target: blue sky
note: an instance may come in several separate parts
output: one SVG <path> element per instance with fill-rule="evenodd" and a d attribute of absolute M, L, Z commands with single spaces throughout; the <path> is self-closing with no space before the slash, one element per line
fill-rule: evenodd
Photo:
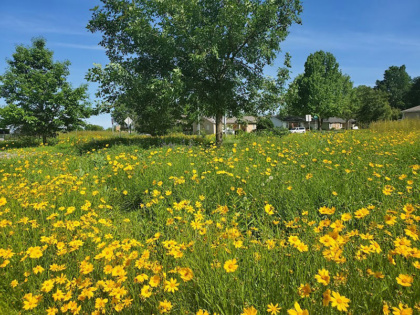
<path fill-rule="evenodd" d="M 420 18 L 420 0 L 353 0 L 349 1 L 325 0 L 303 0 L 302 25 L 294 25 L 290 30 L 290 34 L 282 45 L 282 51 L 292 54 L 292 78 L 303 72 L 304 64 L 309 54 L 321 50 L 333 53 L 340 65 L 341 70 L 350 76 L 355 86 L 363 84 L 373 86 L 376 80 L 383 78 L 384 71 L 392 65 L 399 66 L 405 64 L 410 77 L 420 76 Z M 0 74 L 6 69 L 6 59 L 11 57 L 17 44 L 31 45 L 31 38 L 41 36 L 47 40 L 47 47 L 54 51 L 54 59 L 61 61 L 68 59 L 71 63 L 69 80 L 75 87 L 86 82 L 84 78 L 87 71 L 95 63 L 107 64 L 108 60 L 103 49 L 98 44 L 102 35 L 88 32 L 86 26 L 91 16 L 90 9 L 101 2 L 97 0 L 28 0 L 10 1 L 0 0 Z M 88 122 L 106 127 L 112 126 L 110 116 L 106 114 L 89 118 Z M 266 74 L 274 76 L 278 67 L 283 64 L 280 57 L 279 62 L 266 69 Z M 89 90 L 91 101 L 95 98 L 96 85 L 89 83 Z"/>

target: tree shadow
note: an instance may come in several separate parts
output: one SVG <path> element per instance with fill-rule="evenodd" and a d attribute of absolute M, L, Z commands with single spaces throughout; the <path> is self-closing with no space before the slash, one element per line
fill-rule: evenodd
<path fill-rule="evenodd" d="M 209 146 L 212 142 L 205 138 L 198 136 L 189 136 L 177 135 L 171 136 L 156 136 L 155 137 L 149 136 L 119 137 L 103 139 L 93 139 L 90 141 L 76 145 L 79 154 L 83 154 L 89 151 L 96 150 L 118 146 L 134 146 L 138 148 L 145 149 L 160 147 L 171 147 L 180 145 L 187 146 Z"/>

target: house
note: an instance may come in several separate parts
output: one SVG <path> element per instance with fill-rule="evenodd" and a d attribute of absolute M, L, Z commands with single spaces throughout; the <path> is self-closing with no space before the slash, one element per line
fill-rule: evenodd
<path fill-rule="evenodd" d="M 223 129 L 226 131 L 230 130 L 234 131 L 238 130 L 242 130 L 246 132 L 251 132 L 257 128 L 257 117 L 251 116 L 244 116 L 240 118 L 233 117 L 227 118 L 229 117 L 222 117 Z M 193 124 L 193 134 L 197 134 L 203 131 L 207 134 L 216 134 L 216 120 L 212 117 L 202 117 L 200 120 L 200 125 L 195 122 Z"/>
<path fill-rule="evenodd" d="M 290 116 L 284 117 L 276 116 L 272 116 L 271 119 L 275 127 L 285 128 L 289 129 L 297 127 L 304 127 L 308 129 L 318 129 L 318 120 L 314 119 L 310 122 L 306 122 L 305 117 L 297 116 Z M 329 130 L 346 129 L 346 120 L 338 117 L 331 117 L 323 119 L 322 128 L 324 130 Z M 351 118 L 348 122 L 348 129 L 352 129 L 355 125 L 355 120 Z"/>
<path fill-rule="evenodd" d="M 274 127 L 281 128 L 285 128 L 289 129 L 297 127 L 303 127 L 307 128 L 308 124 L 305 120 L 305 118 L 298 116 L 289 116 L 283 117 L 276 115 L 278 116 L 273 116 L 270 118 L 273 123 Z"/>
<path fill-rule="evenodd" d="M 343 119 L 338 117 L 331 117 L 323 120 L 322 125 L 322 129 L 325 130 L 329 130 L 348 129 L 353 129 L 354 126 L 356 121 L 354 119 L 350 119 L 347 123 L 348 124 L 346 127 L 346 120 Z"/>
<path fill-rule="evenodd" d="M 402 111 L 402 119 L 420 119 L 420 105 Z"/>

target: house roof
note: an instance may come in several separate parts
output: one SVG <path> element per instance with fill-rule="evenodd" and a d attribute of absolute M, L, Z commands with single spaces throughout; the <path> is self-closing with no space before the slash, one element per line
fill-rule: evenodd
<path fill-rule="evenodd" d="M 420 112 L 420 105 L 418 106 L 416 106 L 402 111 L 403 113 L 414 112 Z"/>
<path fill-rule="evenodd" d="M 272 116 L 275 118 L 281 121 L 290 122 L 301 122 L 305 121 L 305 119 L 299 116 L 291 116 L 281 117 L 277 115 L 278 116 Z"/>
<path fill-rule="evenodd" d="M 346 120 L 343 119 L 338 117 L 329 117 L 331 118 L 327 118 L 323 120 L 323 122 L 332 123 L 346 123 Z M 350 123 L 355 122 L 354 118 L 349 120 Z"/>
<path fill-rule="evenodd" d="M 276 116 L 272 116 L 272 117 L 280 120 L 286 122 L 304 122 L 306 121 L 304 117 L 298 116 L 290 116 L 284 117 Z M 323 122 L 326 123 L 346 123 L 346 120 L 343 119 L 338 117 L 329 117 L 331 118 L 327 118 L 323 119 Z M 354 119 L 350 119 L 349 121 L 350 123 L 354 123 L 355 121 Z"/>
<path fill-rule="evenodd" d="M 253 116 L 242 116 L 244 117 L 240 118 L 241 120 L 245 121 L 249 124 L 256 124 L 257 122 L 257 117 Z M 238 118 L 236 117 L 230 117 L 226 119 L 226 124 L 236 124 L 238 120 Z M 202 119 L 204 119 L 210 122 L 210 123 L 215 124 L 216 122 L 214 118 L 208 117 L 202 117 Z"/>

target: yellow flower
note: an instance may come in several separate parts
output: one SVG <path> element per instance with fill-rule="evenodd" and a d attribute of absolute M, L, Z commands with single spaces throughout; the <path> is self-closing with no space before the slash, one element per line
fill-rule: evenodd
<path fill-rule="evenodd" d="M 300 242 L 300 243 L 296 245 L 296 247 L 300 252 L 304 252 L 308 251 L 308 246 L 302 242 Z"/>
<path fill-rule="evenodd" d="M 289 315 L 309 315 L 309 314 L 308 310 L 302 310 L 302 309 L 297 301 L 296 303 L 295 301 L 294 305 L 294 309 L 290 309 L 287 311 Z"/>
<path fill-rule="evenodd" d="M 82 261 L 80 264 L 80 272 L 83 274 L 88 274 L 93 271 L 93 264 L 90 263 L 85 261 Z"/>
<path fill-rule="evenodd" d="M 149 282 L 150 286 L 155 287 L 157 287 L 159 284 L 161 279 L 160 278 L 158 275 L 154 275 L 154 276 L 150 278 Z"/>
<path fill-rule="evenodd" d="M 391 226 L 395 224 L 397 219 L 397 217 L 395 216 L 389 215 L 385 215 L 385 222 L 387 225 L 391 225 Z"/>
<path fill-rule="evenodd" d="M 323 306 L 328 306 L 331 301 L 331 290 L 326 290 L 323 294 L 323 299 L 322 304 L 323 302 Z"/>
<path fill-rule="evenodd" d="M 113 269 L 114 268 L 110 265 L 106 265 L 103 270 L 105 274 L 111 274 Z"/>
<path fill-rule="evenodd" d="M 14 280 L 9 284 L 14 288 L 18 285 L 19 285 L 18 281 L 16 280 Z"/>
<path fill-rule="evenodd" d="M 268 204 L 266 204 L 264 208 L 266 213 L 270 215 L 273 215 L 274 213 L 274 207 L 272 205 Z"/>
<path fill-rule="evenodd" d="M 325 214 L 330 215 L 334 214 L 336 210 L 335 207 L 329 208 L 324 206 L 322 207 L 318 210 L 320 214 Z"/>
<path fill-rule="evenodd" d="M 43 282 L 41 289 L 41 291 L 49 293 L 47 292 L 49 292 L 53 289 L 54 285 L 54 280 L 47 280 Z"/>
<path fill-rule="evenodd" d="M 0 200 L 0 206 L 2 206 L 8 203 L 7 202 L 7 201 L 5 197 L 1 197 Z"/>
<path fill-rule="evenodd" d="M 51 307 L 46 310 L 47 311 L 47 315 L 54 315 L 58 313 L 58 309 L 54 307 Z"/>
<path fill-rule="evenodd" d="M 311 292 L 312 291 L 310 285 L 308 284 L 304 284 L 306 285 L 301 284 L 298 290 L 298 294 L 302 297 L 309 297 Z"/>
<path fill-rule="evenodd" d="M 401 303 L 399 303 L 399 308 L 395 307 L 391 308 L 393 309 L 393 315 L 411 315 L 413 312 L 413 310 L 407 306 L 405 306 Z"/>
<path fill-rule="evenodd" d="M 409 287 L 411 286 L 413 282 L 413 278 L 411 276 L 403 274 L 400 274 L 396 279 L 398 284 L 400 284 L 402 286 Z"/>
<path fill-rule="evenodd" d="M 355 216 L 357 219 L 361 219 L 365 217 L 370 213 L 368 209 L 364 208 L 362 208 L 360 209 L 355 212 Z"/>
<path fill-rule="evenodd" d="M 27 251 L 27 255 L 28 254 L 30 258 L 35 259 L 42 257 L 43 255 L 41 248 L 42 247 L 37 246 L 35 247 L 29 247 Z"/>
<path fill-rule="evenodd" d="M 279 313 L 281 309 L 282 308 L 278 306 L 278 302 L 275 306 L 273 303 L 267 305 L 267 312 L 273 315 L 275 315 Z"/>
<path fill-rule="evenodd" d="M 143 283 L 146 279 L 147 281 L 149 277 L 145 274 L 140 274 L 142 275 L 139 275 L 134 278 L 134 282 L 137 283 Z"/>
<path fill-rule="evenodd" d="M 159 302 L 159 312 L 161 313 L 165 313 L 169 312 L 172 308 L 173 307 L 170 301 L 167 301 L 166 298 L 163 302 Z"/>
<path fill-rule="evenodd" d="M 236 259 L 232 259 L 234 260 L 227 260 L 224 264 L 224 269 L 227 270 L 225 271 L 229 273 L 231 272 L 235 272 L 238 267 Z"/>
<path fill-rule="evenodd" d="M 105 308 L 106 304 L 108 301 L 108 299 L 104 299 L 98 298 L 95 301 L 95 308 L 97 309 L 101 309 Z"/>
<path fill-rule="evenodd" d="M 165 281 L 164 291 L 167 292 L 171 292 L 173 293 L 178 290 L 179 283 L 177 283 L 176 279 L 171 278 L 169 281 Z"/>
<path fill-rule="evenodd" d="M 244 312 L 240 314 L 243 315 L 255 315 L 259 312 L 252 306 L 248 308 L 244 308 L 243 311 Z"/>
<path fill-rule="evenodd" d="M 185 267 L 187 268 L 180 268 L 178 271 L 178 272 L 180 275 L 182 280 L 186 281 L 190 281 L 194 276 L 192 269 Z"/>
<path fill-rule="evenodd" d="M 344 213 L 343 215 L 342 213 L 341 220 L 345 222 L 350 220 L 352 217 L 350 213 Z"/>
<path fill-rule="evenodd" d="M 288 240 L 290 244 L 294 245 L 294 246 L 298 245 L 301 241 L 299 240 L 298 236 L 289 236 Z"/>
<path fill-rule="evenodd" d="M 197 311 L 196 315 L 211 315 L 205 310 L 199 309 L 201 310 Z"/>
<path fill-rule="evenodd" d="M 324 269 L 320 269 L 319 271 L 318 269 L 318 273 L 315 277 L 317 281 L 325 286 L 327 286 L 329 284 L 330 280 L 330 276 L 328 270 Z"/>
<path fill-rule="evenodd" d="M 64 300 L 65 296 L 65 294 L 59 289 L 57 289 L 56 293 L 55 293 L 52 295 L 54 300 L 55 301 L 59 300 L 58 301 Z"/>
<path fill-rule="evenodd" d="M 39 300 L 40 297 L 38 296 L 33 296 L 32 293 L 29 293 L 24 296 L 24 304 L 23 308 L 26 310 L 30 310 L 36 307 L 37 307 Z"/>
<path fill-rule="evenodd" d="M 149 285 L 144 285 L 141 290 L 141 296 L 145 298 L 151 297 L 152 293 L 151 289 Z"/>
<path fill-rule="evenodd" d="M 345 296 L 341 296 L 338 292 L 334 292 L 333 290 L 331 299 L 332 305 L 332 307 L 336 307 L 339 311 L 343 311 L 347 312 L 347 307 L 349 307 L 348 303 L 350 302 L 350 299 L 346 298 Z"/>

